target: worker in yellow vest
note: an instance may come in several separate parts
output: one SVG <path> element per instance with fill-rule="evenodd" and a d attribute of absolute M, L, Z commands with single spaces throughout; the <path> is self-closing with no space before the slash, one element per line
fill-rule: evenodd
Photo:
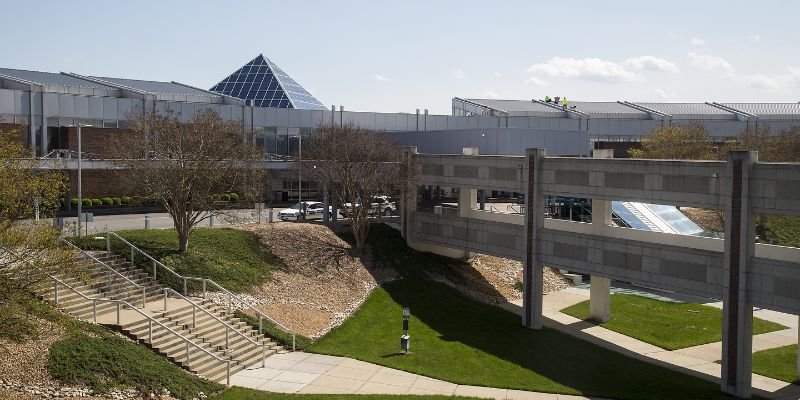
<path fill-rule="evenodd" d="M 546 96 L 545 95 L 544 101 L 545 103 L 549 103 L 551 102 L 551 98 L 548 96 L 550 95 Z"/>
<path fill-rule="evenodd" d="M 567 99 L 565 96 L 562 100 L 562 105 L 563 109 L 566 109 L 567 107 L 568 101 L 567 103 Z"/>

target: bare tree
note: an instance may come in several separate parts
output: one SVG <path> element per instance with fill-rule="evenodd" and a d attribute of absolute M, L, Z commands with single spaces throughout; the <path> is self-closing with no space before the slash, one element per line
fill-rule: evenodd
<path fill-rule="evenodd" d="M 693 122 L 685 126 L 670 126 L 658 127 L 653 130 L 652 134 L 642 139 L 642 147 L 637 149 L 631 149 L 627 152 L 631 158 L 660 159 L 707 160 L 720 158 L 720 154 L 711 138 L 701 124 Z"/>
<path fill-rule="evenodd" d="M 177 233 L 180 252 L 186 252 L 190 234 L 199 223 L 229 208 L 229 204 L 219 201 L 213 195 L 219 193 L 237 192 L 251 198 L 260 198 L 262 193 L 255 193 L 266 178 L 266 171 L 263 166 L 261 154 L 252 143 L 250 136 L 242 132 L 241 123 L 237 121 L 223 121 L 214 110 L 205 110 L 199 112 L 188 121 L 183 124 L 174 113 L 131 116 L 130 121 L 133 133 L 119 138 L 116 148 L 116 163 L 124 172 L 128 182 L 144 195 L 157 197 L 172 217 Z"/>
<path fill-rule="evenodd" d="M 341 205 L 351 203 L 347 212 L 358 251 L 362 250 L 368 234 L 373 200 L 376 196 L 393 193 L 401 193 L 413 187 L 416 174 L 415 169 L 402 162 L 402 150 L 395 143 L 382 133 L 365 129 L 349 124 L 344 126 L 324 125 L 315 130 L 313 135 L 304 143 L 304 157 L 299 166 L 310 179 L 316 181 Z"/>
<path fill-rule="evenodd" d="M 25 220 L 32 218 L 37 207 L 43 215 L 55 209 L 59 197 L 66 187 L 66 176 L 62 172 L 39 169 L 39 160 L 29 158 L 30 152 L 18 143 L 17 138 L 19 133 L 15 131 L 0 131 L 0 275 L 7 275 L 13 277 L 13 284 L 22 287 L 27 287 L 46 278 L 48 274 L 68 267 L 72 258 L 72 253 L 61 246 L 59 231 L 51 225 Z M 3 293 L 0 293 L 0 306 L 4 306 Z"/>

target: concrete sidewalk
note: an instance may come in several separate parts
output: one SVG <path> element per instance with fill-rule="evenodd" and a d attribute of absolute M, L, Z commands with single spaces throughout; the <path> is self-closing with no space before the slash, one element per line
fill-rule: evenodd
<path fill-rule="evenodd" d="M 555 329 L 598 345 L 639 359 L 718 383 L 721 375 L 721 365 L 715 362 L 721 358 L 721 342 L 713 343 L 670 351 L 578 319 L 560 312 L 564 308 L 589 299 L 589 289 L 576 287 L 545 295 L 543 304 L 544 326 Z M 766 310 L 757 310 L 753 314 L 760 318 L 780 323 L 789 327 L 788 329 L 754 336 L 753 343 L 753 352 L 798 343 L 798 323 L 797 316 Z M 770 399 L 793 400 L 800 399 L 800 386 L 752 373 L 753 393 Z M 501 307 L 522 315 L 521 300 L 515 304 L 507 303 Z M 711 306 L 722 306 L 716 303 L 707 303 Z"/>
<path fill-rule="evenodd" d="M 230 377 L 232 385 L 274 392 L 317 394 L 377 394 L 444 395 L 469 396 L 505 400 L 588 400 L 585 397 L 532 392 L 455 384 L 365 362 L 348 358 L 298 352 L 276 354 L 269 357 L 264 368 L 255 367 L 241 371 Z"/>

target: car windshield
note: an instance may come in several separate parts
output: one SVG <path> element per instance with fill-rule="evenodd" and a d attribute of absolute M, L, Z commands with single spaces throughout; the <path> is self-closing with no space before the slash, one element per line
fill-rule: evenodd
<path fill-rule="evenodd" d="M 291 207 L 291 209 L 302 210 L 303 208 L 303 203 L 297 203 Z"/>

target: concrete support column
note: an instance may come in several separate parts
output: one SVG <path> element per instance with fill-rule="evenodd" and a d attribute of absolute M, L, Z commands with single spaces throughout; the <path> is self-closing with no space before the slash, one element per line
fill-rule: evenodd
<path fill-rule="evenodd" d="M 400 214 L 401 234 L 404 239 L 410 244 L 412 240 L 409 236 L 409 231 L 408 226 L 411 222 L 410 220 L 411 212 L 416 209 L 416 202 L 417 198 L 416 187 L 403 190 L 400 197 Z M 408 168 L 415 168 L 414 163 L 414 158 L 417 153 L 417 147 L 413 146 L 403 147 L 403 154 L 402 159 L 406 164 Z"/>
<path fill-rule="evenodd" d="M 545 156 L 545 149 L 527 149 L 525 163 L 522 167 L 526 198 L 525 229 L 525 252 L 523 276 L 523 326 L 533 329 L 541 329 L 543 320 L 542 314 L 543 302 L 543 267 L 540 262 L 540 254 L 538 233 L 543 229 L 544 217 L 544 197 L 541 185 L 541 172 Z"/>
<path fill-rule="evenodd" d="M 479 192 L 480 200 L 479 205 L 479 209 L 481 210 L 485 210 L 486 196 L 486 190 L 484 189 L 480 189 Z"/>
<path fill-rule="evenodd" d="M 590 281 L 590 319 L 601 323 L 609 321 L 611 304 L 610 291 L 610 279 L 598 276 L 591 276 Z M 592 223 L 593 233 L 597 235 L 603 235 L 605 229 L 612 224 L 612 217 L 611 202 L 607 200 L 592 199 Z M 613 158 L 613 150 L 593 150 L 592 153 L 593 158 Z"/>
<path fill-rule="evenodd" d="M 800 379 L 800 351 L 799 349 L 796 353 L 796 366 L 798 373 L 797 378 Z M 800 328 L 798 331 L 798 348 L 800 348 Z M 798 324 L 800 327 L 800 316 L 798 316 Z"/>
<path fill-rule="evenodd" d="M 755 240 L 754 217 L 749 200 L 750 193 L 749 178 L 752 167 L 758 160 L 757 152 L 735 151 L 728 154 L 726 187 L 730 196 L 725 209 L 725 249 L 723 265 L 723 305 L 721 391 L 738 397 L 747 398 L 751 396 L 752 347 L 753 310 L 749 290 L 751 267 L 751 260 L 755 252 Z"/>
<path fill-rule="evenodd" d="M 477 189 L 463 188 L 463 187 L 458 189 L 458 216 L 466 218 L 470 217 L 471 211 L 477 208 Z"/>

